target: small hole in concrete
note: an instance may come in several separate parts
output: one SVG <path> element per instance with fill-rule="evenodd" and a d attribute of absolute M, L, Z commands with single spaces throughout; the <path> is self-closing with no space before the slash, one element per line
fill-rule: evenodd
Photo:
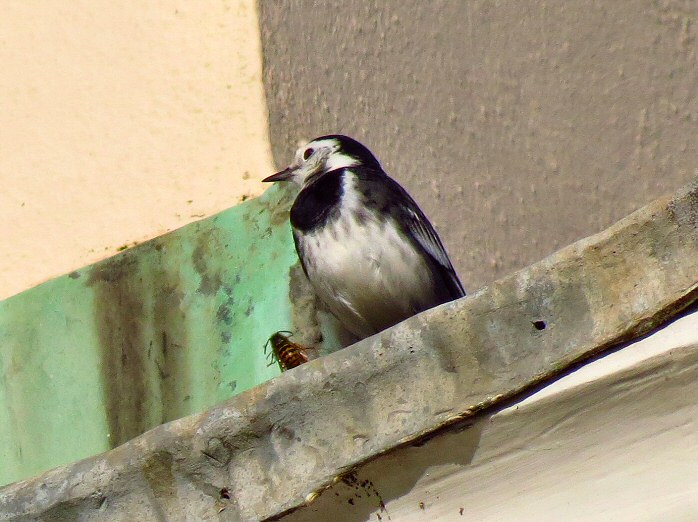
<path fill-rule="evenodd" d="M 547 326 L 545 322 L 546 321 L 538 320 L 532 322 L 533 326 L 538 330 L 545 330 Z"/>
<path fill-rule="evenodd" d="M 230 492 L 228 488 L 222 488 L 220 491 L 220 498 L 223 499 L 230 500 L 231 496 Z"/>

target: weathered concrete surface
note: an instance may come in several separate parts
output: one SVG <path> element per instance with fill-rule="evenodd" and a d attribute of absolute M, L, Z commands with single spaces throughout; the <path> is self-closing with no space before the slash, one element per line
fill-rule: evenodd
<path fill-rule="evenodd" d="M 698 519 L 698 425 L 698 311 L 694 311 L 646 337 L 566 375 L 527 398 L 498 411 L 485 413 L 469 423 L 436 434 L 425 442 L 400 448 L 357 468 L 342 481 L 332 485 L 317 501 L 282 518 L 284 522 L 320 522 L 340 520 L 344 522 L 422 522 L 426 521 L 533 522 L 560 520 L 571 522 L 691 521 Z"/>
<path fill-rule="evenodd" d="M 467 290 L 472 290 L 539 260 L 555 250 L 601 230 L 656 198 L 674 191 L 693 177 L 698 161 L 698 59 L 698 3 L 685 0 L 639 0 L 631 2 L 524 0 L 438 0 L 362 1 L 329 0 L 260 0 L 260 22 L 264 55 L 264 83 L 269 111 L 270 135 L 275 161 L 280 167 L 289 163 L 298 141 L 330 132 L 345 132 L 365 142 L 383 162 L 388 172 L 406 186 L 437 226 Z"/>
<path fill-rule="evenodd" d="M 0 512 L 4 519 L 20 518 L 103 520 L 145 520 L 169 518 L 252 520 L 281 516 L 296 509 L 357 465 L 497 404 L 563 372 L 567 368 L 621 342 L 649 332 L 695 300 L 698 283 L 698 183 L 693 183 L 673 197 L 660 199 L 598 235 L 579 242 L 460 301 L 434 309 L 349 348 L 300 367 L 236 397 L 209 412 L 163 425 L 108 453 L 0 490 Z"/>

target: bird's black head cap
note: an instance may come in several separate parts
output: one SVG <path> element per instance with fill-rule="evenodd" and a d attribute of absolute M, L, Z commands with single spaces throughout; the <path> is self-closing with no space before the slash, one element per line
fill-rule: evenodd
<path fill-rule="evenodd" d="M 381 166 L 378 160 L 368 148 L 358 141 L 346 135 L 334 134 L 319 137 L 313 140 L 313 142 L 325 140 L 336 140 L 340 147 L 340 152 L 348 156 L 355 158 L 362 165 L 368 167 L 380 169 Z"/>

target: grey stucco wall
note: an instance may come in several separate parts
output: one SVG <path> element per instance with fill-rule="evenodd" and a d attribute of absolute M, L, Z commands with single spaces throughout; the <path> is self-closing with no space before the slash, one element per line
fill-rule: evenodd
<path fill-rule="evenodd" d="M 526 265 L 579 238 L 594 233 L 661 194 L 671 192 L 693 176 L 698 165 L 698 71 L 695 21 L 698 17 L 698 2 L 669 0 L 610 2 L 600 1 L 552 2 L 543 0 L 491 1 L 284 1 L 260 0 L 265 82 L 274 157 L 278 165 L 286 165 L 299 141 L 330 132 L 350 133 L 375 151 L 388 171 L 412 193 L 437 226 L 469 291 Z"/>

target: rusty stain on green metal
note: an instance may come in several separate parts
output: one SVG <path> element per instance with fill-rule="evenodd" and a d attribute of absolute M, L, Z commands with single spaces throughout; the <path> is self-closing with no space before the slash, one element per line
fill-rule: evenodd
<path fill-rule="evenodd" d="M 26 477 L 43 470 L 112 448 L 159 424 L 202 410 L 277 375 L 277 366 L 268 366 L 262 347 L 273 331 L 293 329 L 294 316 L 289 298 L 289 273 L 297 261 L 288 224 L 289 195 L 284 188 L 273 187 L 260 197 L 127 250 L 101 262 L 70 273 L 0 302 L 0 485 Z"/>

